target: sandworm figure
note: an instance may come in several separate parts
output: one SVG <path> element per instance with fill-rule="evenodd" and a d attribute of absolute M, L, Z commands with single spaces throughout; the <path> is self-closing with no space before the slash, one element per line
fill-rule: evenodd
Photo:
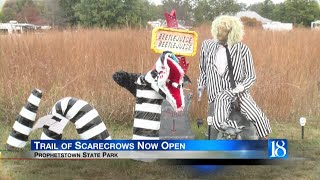
<path fill-rule="evenodd" d="M 63 130 L 70 120 L 76 127 L 77 132 L 82 140 L 110 140 L 111 138 L 104 123 L 101 118 L 96 109 L 87 102 L 76 98 L 70 97 L 66 97 L 56 102 L 52 109 L 51 115 L 52 113 L 51 124 L 43 126 L 43 131 L 41 135 L 41 140 L 60 140 L 62 137 Z"/>

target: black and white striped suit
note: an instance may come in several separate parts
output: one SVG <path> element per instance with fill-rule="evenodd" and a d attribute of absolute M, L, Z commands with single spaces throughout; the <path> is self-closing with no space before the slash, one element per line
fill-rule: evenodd
<path fill-rule="evenodd" d="M 64 128 L 67 124 L 70 121 L 74 123 L 77 131 L 81 139 L 86 140 L 90 139 L 91 140 L 100 140 L 111 139 L 104 123 L 98 113 L 97 110 L 85 101 L 78 99 L 70 97 L 66 97 L 57 102 L 52 109 L 52 115 L 55 115 L 51 118 L 58 122 L 48 126 L 44 126 L 42 136 L 41 134 L 41 139 L 52 140 L 62 139 L 62 132 Z"/>
<path fill-rule="evenodd" d="M 133 131 L 133 139 L 154 140 L 158 140 L 159 138 L 160 123 L 161 109 L 161 104 L 166 96 L 159 88 L 159 92 L 155 91 L 145 79 L 143 75 L 138 78 L 136 85 L 137 90 L 136 93 L 136 100 L 134 120 Z"/>
<path fill-rule="evenodd" d="M 213 109 L 209 112 L 209 116 L 213 116 L 213 124 L 216 129 L 219 129 L 221 123 L 224 121 L 235 127 L 237 126 L 235 122 L 232 122 L 227 119 L 231 111 L 230 104 L 234 95 L 231 91 L 231 85 L 229 80 L 228 67 L 222 75 L 219 74 L 215 65 L 216 58 L 216 54 L 219 48 L 219 43 L 211 39 L 203 41 L 200 54 L 200 74 L 198 82 L 198 87 L 206 88 L 208 92 L 208 102 L 213 104 Z M 245 91 L 239 94 L 241 101 L 241 112 L 256 126 L 259 137 L 264 137 L 270 133 L 271 129 L 269 121 L 265 115 L 256 104 L 249 93 L 249 89 L 254 83 L 256 79 L 256 75 L 254 69 L 252 56 L 249 48 L 243 43 L 239 42 L 230 47 L 229 48 L 232 64 L 234 68 L 233 70 L 234 78 L 236 84 L 243 84 Z"/>

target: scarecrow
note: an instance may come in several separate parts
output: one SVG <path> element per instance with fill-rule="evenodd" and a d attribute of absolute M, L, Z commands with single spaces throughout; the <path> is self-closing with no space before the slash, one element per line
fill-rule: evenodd
<path fill-rule="evenodd" d="M 252 55 L 248 46 L 241 42 L 244 32 L 242 23 L 238 18 L 230 16 L 218 16 L 212 23 L 211 32 L 214 39 L 208 39 L 203 42 L 200 53 L 200 73 L 198 81 L 198 95 L 200 99 L 205 89 L 207 90 L 209 107 L 207 122 L 210 127 L 212 124 L 215 130 L 220 132 L 223 121 L 232 127 L 237 128 L 238 126 L 237 121 L 231 120 L 229 116 L 233 109 L 237 108 L 245 118 L 252 122 L 256 129 L 259 137 L 263 139 L 267 138 L 271 131 L 269 120 L 256 104 L 250 94 L 250 89 L 253 85 L 256 79 L 254 68 Z"/>
<path fill-rule="evenodd" d="M 129 73 L 122 71 L 116 72 L 113 76 L 113 78 L 116 83 L 130 91 L 136 98 L 133 131 L 133 139 L 150 139 L 155 140 L 159 139 L 161 109 L 162 109 L 161 105 L 164 99 L 167 100 L 176 112 L 182 112 L 185 106 L 183 89 L 184 83 L 188 83 L 188 78 L 185 74 L 185 72 L 179 63 L 179 61 L 173 53 L 169 52 L 163 52 L 162 54 L 156 62 L 154 68 L 142 75 L 133 73 Z"/>

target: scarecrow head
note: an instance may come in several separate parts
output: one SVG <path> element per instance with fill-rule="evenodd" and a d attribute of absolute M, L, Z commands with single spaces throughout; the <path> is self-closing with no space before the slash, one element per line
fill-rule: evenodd
<path fill-rule="evenodd" d="M 164 94 L 166 99 L 172 106 L 176 111 L 182 111 L 184 107 L 185 103 L 184 104 L 183 84 L 185 72 L 180 65 L 177 57 L 172 53 L 167 51 L 162 53 L 162 54 L 157 61 L 153 69 L 146 74 L 145 79 L 150 83 L 152 88 L 157 91 L 162 93 L 159 94 Z"/>
<path fill-rule="evenodd" d="M 230 46 L 231 46 L 241 41 L 244 34 L 243 25 L 239 18 L 232 16 L 228 16 L 224 15 L 218 17 L 212 22 L 211 33 L 214 39 L 215 39 L 222 43 L 226 43 Z"/>

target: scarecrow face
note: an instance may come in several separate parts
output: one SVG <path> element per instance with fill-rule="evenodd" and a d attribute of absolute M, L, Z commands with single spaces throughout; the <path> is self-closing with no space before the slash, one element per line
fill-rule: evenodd
<path fill-rule="evenodd" d="M 218 27 L 218 31 L 217 36 L 218 41 L 222 43 L 226 43 L 228 39 L 228 35 L 230 31 L 225 25 L 222 25 Z"/>

